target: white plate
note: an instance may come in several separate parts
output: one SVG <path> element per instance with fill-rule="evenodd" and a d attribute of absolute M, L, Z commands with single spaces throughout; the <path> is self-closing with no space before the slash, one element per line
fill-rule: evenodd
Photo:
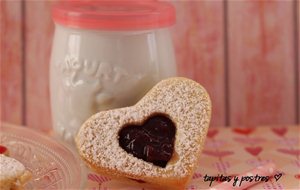
<path fill-rule="evenodd" d="M 44 135 L 27 128 L 9 125 L 0 125 L 0 144 L 6 146 L 9 152 L 9 156 L 13 157 L 23 163 L 28 170 L 32 173 L 32 179 L 25 185 L 25 189 L 80 189 L 82 186 L 83 171 L 79 160 L 76 155 L 62 144 Z"/>

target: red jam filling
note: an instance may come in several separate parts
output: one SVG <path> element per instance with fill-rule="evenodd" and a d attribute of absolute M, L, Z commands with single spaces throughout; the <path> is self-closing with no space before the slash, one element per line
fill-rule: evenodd
<path fill-rule="evenodd" d="M 167 117 L 161 114 L 155 115 L 147 119 L 141 126 L 137 125 L 128 125 L 122 128 L 119 133 L 119 145 L 127 152 L 138 158 L 142 159 L 147 162 L 150 162 L 157 166 L 165 167 L 172 156 L 174 148 L 174 144 L 175 138 L 176 128 L 173 122 Z"/>
<path fill-rule="evenodd" d="M 4 146 L 0 145 L 0 154 L 5 154 L 7 152 L 7 148 Z"/>

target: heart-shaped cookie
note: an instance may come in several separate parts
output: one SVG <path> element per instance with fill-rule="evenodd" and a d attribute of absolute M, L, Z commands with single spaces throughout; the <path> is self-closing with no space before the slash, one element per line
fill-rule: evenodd
<path fill-rule="evenodd" d="M 205 89 L 197 83 L 189 79 L 177 77 L 167 79 L 160 82 L 155 86 L 134 106 L 100 112 L 94 115 L 83 124 L 78 133 L 76 139 L 76 143 L 79 153 L 90 168 L 102 174 L 117 178 L 127 178 L 146 182 L 166 188 L 175 189 L 183 189 L 186 184 L 192 176 L 197 166 L 204 143 L 209 125 L 211 113 L 211 103 L 208 95 Z"/>

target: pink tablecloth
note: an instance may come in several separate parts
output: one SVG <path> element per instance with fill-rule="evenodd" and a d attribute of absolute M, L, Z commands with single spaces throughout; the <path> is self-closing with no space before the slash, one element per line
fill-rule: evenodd
<path fill-rule="evenodd" d="M 225 176 L 241 174 L 262 164 L 273 162 L 276 164 L 276 174 L 283 174 L 281 178 L 276 181 L 273 177 L 266 182 L 262 182 L 254 185 L 247 189 L 300 189 L 300 130 L 300 126 L 284 126 L 274 127 L 262 126 L 255 128 L 210 128 L 203 153 L 198 167 L 190 183 L 187 187 L 188 190 L 207 189 L 210 182 L 204 181 L 204 176 L 215 176 L 223 174 Z M 130 184 L 108 178 L 92 172 L 88 172 L 87 177 L 87 189 L 99 189 L 103 190 L 122 189 L 150 189 L 144 184 Z M 213 186 L 220 182 L 213 182 L 212 185 Z"/>

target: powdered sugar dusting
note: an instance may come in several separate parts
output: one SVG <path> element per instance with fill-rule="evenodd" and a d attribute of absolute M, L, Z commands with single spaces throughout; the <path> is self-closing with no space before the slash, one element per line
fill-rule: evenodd
<path fill-rule="evenodd" d="M 76 139 L 78 149 L 82 157 L 94 166 L 105 168 L 108 170 L 116 171 L 128 177 L 143 176 L 149 177 L 180 178 L 192 175 L 191 171 L 193 171 L 196 165 L 203 146 L 209 124 L 211 111 L 211 102 L 204 88 L 197 83 L 191 80 L 183 78 L 171 78 L 160 82 L 141 100 L 135 106 L 101 112 L 96 114 L 89 119 L 81 128 Z M 137 158 L 128 153 L 119 146 L 118 135 L 119 130 L 126 124 L 142 124 L 147 118 L 156 113 L 162 113 L 167 115 L 176 125 L 176 132 L 174 150 L 174 155 L 178 155 L 178 158 L 171 159 L 165 168 L 162 168 Z"/>
<path fill-rule="evenodd" d="M 3 180 L 13 179 L 12 180 L 17 178 L 21 176 L 25 172 L 25 168 L 23 164 L 13 158 L 5 156 L 6 155 L 0 154 L 0 178 L 1 182 Z"/>

